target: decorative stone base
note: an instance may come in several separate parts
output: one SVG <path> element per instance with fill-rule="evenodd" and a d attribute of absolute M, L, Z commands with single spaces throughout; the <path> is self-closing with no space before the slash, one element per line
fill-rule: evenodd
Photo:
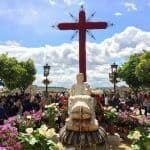
<path fill-rule="evenodd" d="M 65 150 L 111 150 L 105 147 L 107 146 L 103 145 L 91 145 L 93 146 L 85 147 L 73 147 L 67 146 L 66 145 Z M 115 148 L 115 150 L 116 150 L 116 149 Z"/>
<path fill-rule="evenodd" d="M 60 141 L 65 145 L 63 146 L 70 147 L 68 146 L 76 148 L 74 149 L 76 150 L 83 150 L 81 149 L 86 150 L 94 150 L 98 149 L 95 147 L 102 147 L 106 150 L 107 140 L 107 135 L 104 129 L 100 127 L 97 131 L 89 132 L 79 132 L 68 130 L 66 128 L 66 126 L 62 128 L 60 134 Z"/>
<path fill-rule="evenodd" d="M 67 118 L 66 121 L 66 130 L 68 129 L 70 131 L 81 132 L 79 131 L 86 132 L 93 132 L 98 130 L 99 129 L 99 125 L 97 119 L 93 119 L 89 120 L 91 119 L 85 120 L 80 120 L 82 121 L 78 120 L 73 120 L 69 118 Z"/>

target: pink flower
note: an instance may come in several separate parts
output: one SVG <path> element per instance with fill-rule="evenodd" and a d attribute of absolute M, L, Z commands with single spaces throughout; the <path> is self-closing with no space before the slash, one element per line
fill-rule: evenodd
<path fill-rule="evenodd" d="M 139 119 L 141 120 L 138 121 L 140 125 L 144 125 L 144 120 Z"/>
<path fill-rule="evenodd" d="M 17 148 L 13 148 L 16 146 L 16 142 L 18 142 L 17 139 L 18 132 L 16 127 L 14 127 L 9 124 L 5 124 L 1 126 L 0 127 L 0 137 L 2 137 L 2 139 L 1 146 L 4 146 L 2 147 L 0 147 L 0 150 L 6 150 L 4 149 L 9 150 L 14 150 Z"/>
<path fill-rule="evenodd" d="M 7 150 L 6 147 L 0 147 L 0 150 Z"/>
<path fill-rule="evenodd" d="M 33 114 L 32 113 L 32 118 L 36 121 L 37 121 L 41 120 L 42 112 L 41 110 L 37 112 Z"/>
<path fill-rule="evenodd" d="M 17 142 L 16 145 L 15 149 L 16 148 L 15 150 L 21 150 L 21 146 L 20 142 Z"/>

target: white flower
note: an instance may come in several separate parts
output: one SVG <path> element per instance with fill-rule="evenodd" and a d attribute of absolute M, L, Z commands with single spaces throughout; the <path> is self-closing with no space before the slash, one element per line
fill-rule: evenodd
<path fill-rule="evenodd" d="M 56 145 L 56 147 L 60 150 L 65 150 L 62 144 L 63 143 L 58 142 Z"/>
<path fill-rule="evenodd" d="M 113 108 L 109 111 L 114 112 L 118 111 L 114 108 Z"/>
<path fill-rule="evenodd" d="M 46 135 L 46 131 L 42 130 L 44 129 L 39 128 L 39 133 L 44 136 Z"/>
<path fill-rule="evenodd" d="M 30 120 L 32 119 L 32 116 L 31 115 L 27 115 L 26 118 Z"/>
<path fill-rule="evenodd" d="M 132 149 L 136 150 L 140 150 L 140 147 L 136 144 L 132 144 L 131 147 Z"/>
<path fill-rule="evenodd" d="M 48 105 L 45 105 L 45 108 L 48 108 Z"/>
<path fill-rule="evenodd" d="M 48 129 L 45 135 L 47 139 L 48 138 L 52 138 L 55 134 L 56 136 L 56 133 L 54 129 L 55 128 L 50 128 L 52 129 Z"/>
<path fill-rule="evenodd" d="M 55 103 L 57 107 L 58 105 L 59 107 L 59 103 Z"/>
<path fill-rule="evenodd" d="M 45 108 L 49 108 L 56 107 L 56 105 L 57 104 L 53 103 L 49 105 L 45 105 Z"/>
<path fill-rule="evenodd" d="M 29 140 L 29 144 L 33 145 L 38 142 L 35 137 L 32 137 L 30 141 Z"/>
<path fill-rule="evenodd" d="M 150 132 L 147 137 L 148 138 L 150 138 Z"/>
<path fill-rule="evenodd" d="M 44 112 L 43 111 L 42 116 L 45 116 L 46 113 Z"/>
<path fill-rule="evenodd" d="M 139 140 L 142 135 L 141 134 L 139 131 L 134 131 L 133 135 L 133 139 L 135 139 Z"/>
<path fill-rule="evenodd" d="M 45 131 L 49 128 L 44 124 L 43 126 L 42 124 L 40 128 L 44 130 Z"/>
<path fill-rule="evenodd" d="M 41 135 L 46 136 L 46 133 L 48 128 L 45 124 L 43 125 L 39 128 L 39 132 Z"/>
<path fill-rule="evenodd" d="M 27 128 L 26 131 L 26 133 L 31 134 L 33 133 L 33 128 Z"/>
<path fill-rule="evenodd" d="M 56 106 L 55 107 L 55 112 L 58 112 L 58 110 Z"/>
<path fill-rule="evenodd" d="M 128 135 L 128 138 L 132 140 L 132 139 L 135 140 L 139 140 L 142 135 L 141 134 L 139 131 L 134 131 L 133 133 Z"/>

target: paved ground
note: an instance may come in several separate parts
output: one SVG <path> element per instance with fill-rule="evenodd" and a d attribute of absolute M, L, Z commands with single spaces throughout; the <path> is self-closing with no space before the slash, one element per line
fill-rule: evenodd
<path fill-rule="evenodd" d="M 118 150 L 131 150 L 131 149 L 130 145 L 125 143 L 121 143 L 118 148 Z"/>
<path fill-rule="evenodd" d="M 132 150 L 129 144 L 125 143 L 121 143 L 119 146 L 115 147 L 110 147 L 109 150 Z"/>

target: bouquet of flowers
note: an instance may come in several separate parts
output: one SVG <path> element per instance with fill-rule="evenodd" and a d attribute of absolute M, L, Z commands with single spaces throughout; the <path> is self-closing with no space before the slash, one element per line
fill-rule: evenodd
<path fill-rule="evenodd" d="M 149 150 L 150 148 L 150 143 L 149 145 L 150 137 L 150 131 L 146 130 L 148 129 L 141 128 L 139 128 L 135 130 L 129 132 L 128 138 L 132 141 L 132 145 L 131 146 L 133 150 Z"/>
<path fill-rule="evenodd" d="M 16 124 L 17 122 L 17 126 L 19 130 L 19 131 L 24 132 L 25 132 L 26 128 L 31 128 L 29 127 L 37 128 L 38 127 L 43 123 L 41 122 L 42 112 L 40 111 L 36 112 L 25 112 L 21 118 L 19 119 L 17 119 Z"/>
<path fill-rule="evenodd" d="M 41 127 L 34 130 L 33 128 L 28 128 L 26 129 L 26 133 L 21 132 L 19 135 L 19 140 L 20 138 L 22 145 L 23 143 L 23 149 L 26 150 L 34 150 L 32 149 L 39 150 L 64 150 L 64 148 L 61 143 L 57 142 L 59 143 L 54 142 L 54 136 L 56 136 L 56 134 L 54 128 L 50 128 L 50 130 L 45 124 L 41 126 Z"/>
<path fill-rule="evenodd" d="M 55 103 L 53 103 L 49 105 L 45 105 L 45 109 L 46 109 L 43 114 L 43 119 L 44 117 L 46 121 L 47 119 L 47 125 L 48 123 L 51 127 L 55 127 L 55 122 L 57 118 L 56 118 L 58 111 L 57 104 Z"/>
<path fill-rule="evenodd" d="M 109 108 L 105 108 L 104 111 L 105 122 L 108 124 L 112 124 L 116 122 L 117 118 L 117 114 L 116 109 L 112 107 L 107 107 Z"/>
<path fill-rule="evenodd" d="M 17 136 L 18 138 L 18 132 L 17 128 L 12 126 L 9 124 L 5 124 L 1 126 L 0 127 L 0 149 L 7 150 L 21 150 L 21 146 L 20 141 L 19 143 Z"/>

